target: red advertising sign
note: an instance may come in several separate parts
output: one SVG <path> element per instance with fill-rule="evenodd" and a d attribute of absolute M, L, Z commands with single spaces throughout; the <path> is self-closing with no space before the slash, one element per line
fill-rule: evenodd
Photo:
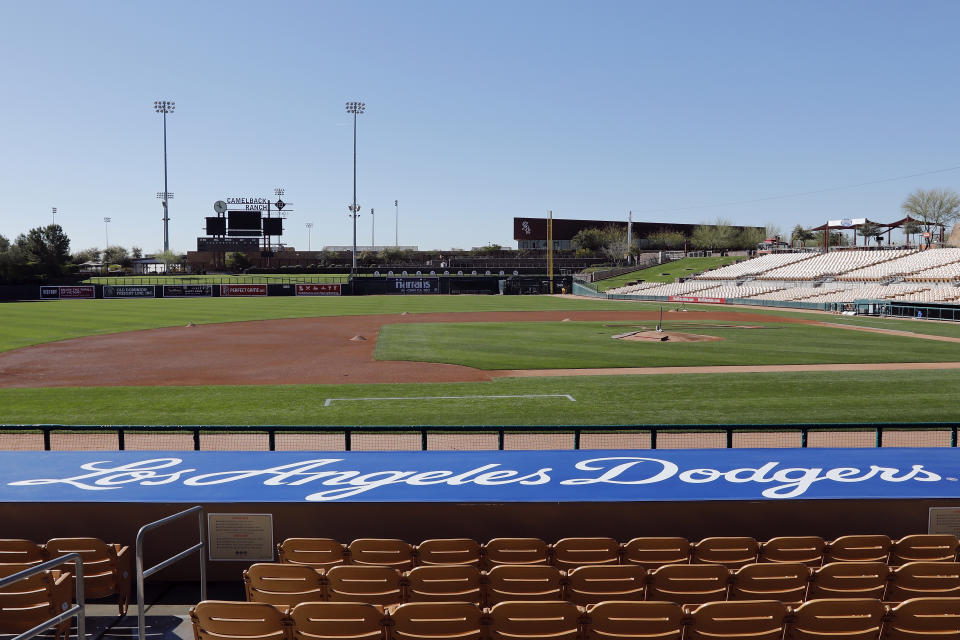
<path fill-rule="evenodd" d="M 63 286 L 59 287 L 59 297 L 62 299 L 95 299 L 95 287 L 91 285 L 88 286 Z"/>
<path fill-rule="evenodd" d="M 341 284 L 296 284 L 296 296 L 334 296 L 341 295 Z"/>
<path fill-rule="evenodd" d="M 670 296 L 668 301 L 675 302 L 708 303 L 715 304 L 726 304 L 725 298 L 711 297 L 681 296 Z"/>
<path fill-rule="evenodd" d="M 268 288 L 266 284 L 225 284 L 220 286 L 220 295 L 224 297 L 259 296 L 266 296 Z"/>

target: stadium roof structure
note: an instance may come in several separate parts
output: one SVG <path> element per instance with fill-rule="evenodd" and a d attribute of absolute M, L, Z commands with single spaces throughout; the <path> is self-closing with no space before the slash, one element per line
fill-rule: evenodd
<path fill-rule="evenodd" d="M 857 229 L 865 224 L 871 224 L 886 230 L 888 245 L 890 240 L 890 234 L 893 229 L 901 227 L 911 222 L 923 226 L 928 229 L 934 227 L 939 227 L 939 241 L 944 242 L 945 225 L 941 223 L 928 222 L 914 218 L 909 215 L 899 220 L 888 223 L 877 222 L 864 218 L 849 218 L 837 220 L 830 220 L 819 226 L 808 229 L 809 231 L 854 230 L 854 246 L 856 246 L 856 239 Z M 824 233 L 824 245 L 829 247 L 829 233 Z"/>

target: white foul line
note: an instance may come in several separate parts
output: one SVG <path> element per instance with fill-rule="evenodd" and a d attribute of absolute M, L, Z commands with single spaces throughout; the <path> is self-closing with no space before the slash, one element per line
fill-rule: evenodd
<path fill-rule="evenodd" d="M 419 397 L 374 397 L 352 398 L 327 398 L 323 406 L 329 406 L 335 401 L 366 401 L 389 400 L 437 400 L 460 399 L 498 399 L 521 398 L 537 398 L 554 397 L 565 398 L 572 402 L 576 402 L 575 398 L 568 394 L 530 394 L 526 395 L 484 395 L 462 396 L 441 396 Z"/>

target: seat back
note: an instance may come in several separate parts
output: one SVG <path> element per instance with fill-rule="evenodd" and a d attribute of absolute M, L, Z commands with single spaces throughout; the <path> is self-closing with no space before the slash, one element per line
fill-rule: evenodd
<path fill-rule="evenodd" d="M 442 640 L 446 639 L 467 640 L 483 640 L 487 634 L 482 619 L 482 611 L 477 605 L 465 602 L 446 602 L 438 603 L 416 602 L 401 605 L 391 612 L 392 625 L 390 629 L 390 640 Z"/>
<path fill-rule="evenodd" d="M 663 565 L 672 564 L 688 564 L 690 560 L 690 542 L 684 538 L 676 537 L 639 537 L 631 540 L 624 545 L 622 559 L 623 564 L 639 564 L 649 571 Z"/>
<path fill-rule="evenodd" d="M 470 565 L 431 565 L 417 567 L 405 574 L 407 590 L 405 600 L 409 602 L 470 602 L 479 606 L 483 606 L 483 594 L 481 588 L 481 573 L 477 567 Z"/>
<path fill-rule="evenodd" d="M 760 544 L 758 560 L 762 562 L 802 563 L 808 566 L 817 567 L 822 565 L 826 544 L 823 538 L 816 536 L 788 536 L 773 538 Z"/>
<path fill-rule="evenodd" d="M 810 577 L 811 568 L 799 563 L 757 563 L 746 565 L 733 574 L 729 593 L 730 600 L 775 600 L 787 603 L 798 604 L 806 599 L 806 593 Z"/>
<path fill-rule="evenodd" d="M 292 637 L 296 640 L 316 640 L 320 638 L 327 640 L 385 640 L 385 622 L 383 609 L 372 604 L 352 602 L 310 602 L 298 604 L 289 613 L 292 624 Z"/>
<path fill-rule="evenodd" d="M 277 546 L 279 559 L 281 563 L 308 565 L 316 569 L 325 569 L 345 563 L 345 547 L 337 541 L 329 538 L 288 538 Z"/>
<path fill-rule="evenodd" d="M 898 567 L 891 572 L 891 577 L 884 600 L 888 602 L 901 602 L 912 598 L 925 597 L 955 598 L 960 596 L 960 563 L 954 562 L 911 562 Z"/>
<path fill-rule="evenodd" d="M 618 541 L 607 537 L 571 537 L 558 540 L 552 547 L 552 564 L 560 569 L 567 570 L 586 565 L 615 565 L 619 563 L 619 554 L 620 546 Z"/>
<path fill-rule="evenodd" d="M 481 560 L 481 546 L 477 541 L 467 538 L 447 538 L 445 539 L 428 539 L 416 546 L 417 564 L 422 565 L 464 564 L 479 567 Z"/>
<path fill-rule="evenodd" d="M 327 573 L 327 591 L 330 601 L 343 602 L 357 602 L 384 605 L 400 604 L 403 599 L 401 587 L 401 574 L 391 567 L 342 565 L 331 568 Z"/>
<path fill-rule="evenodd" d="M 542 601 L 563 599 L 563 573 L 555 567 L 544 565 L 500 565 L 492 568 L 487 575 L 487 592 L 486 601 L 488 606 L 504 601 Z"/>
<path fill-rule="evenodd" d="M 643 602 L 617 601 L 606 601 L 587 607 L 589 619 L 588 634 L 590 638 L 609 640 L 680 640 L 683 629 L 683 611 L 679 604 L 672 602 L 647 601 Z"/>
<path fill-rule="evenodd" d="M 252 565 L 242 574 L 246 592 L 246 600 L 252 602 L 262 602 L 278 605 L 293 606 L 303 602 L 322 601 L 328 599 L 320 574 L 313 567 L 305 565 L 274 563 L 258 563 Z"/>
<path fill-rule="evenodd" d="M 489 637 L 493 640 L 578 640 L 580 635 L 579 610 L 573 603 L 557 601 L 532 601 L 528 602 L 501 602 L 492 607 L 489 614 L 490 620 Z"/>
<path fill-rule="evenodd" d="M 957 558 L 959 542 L 957 536 L 946 534 L 917 534 L 906 536 L 894 542 L 891 546 L 890 558 L 887 564 L 898 565 L 918 561 L 943 562 L 954 562 Z"/>
<path fill-rule="evenodd" d="M 228 637 L 232 640 L 284 640 L 287 636 L 287 627 L 284 623 L 284 615 L 279 609 L 267 603 L 253 602 L 234 602 L 209 600 L 202 601 L 190 610 L 190 617 L 193 624 L 195 640 L 223 640 Z"/>
<path fill-rule="evenodd" d="M 359 538 L 349 544 L 350 563 L 356 565 L 391 567 L 400 571 L 406 571 L 414 567 L 413 548 L 408 542 L 397 539 L 373 538 Z"/>
<path fill-rule="evenodd" d="M 549 563 L 549 547 L 546 542 L 538 538 L 494 538 L 487 542 L 483 548 L 485 567 L 490 568 L 499 565 L 544 565 Z"/>
<path fill-rule="evenodd" d="M 0 564 L 27 563 L 39 563 L 49 559 L 44 546 L 33 542 L 29 540 L 19 539 L 0 539 Z"/>
<path fill-rule="evenodd" d="M 724 565 L 690 565 L 664 565 L 651 572 L 646 596 L 650 600 L 665 600 L 684 605 L 726 600 L 730 572 Z"/>
<path fill-rule="evenodd" d="M 701 605 L 692 611 L 686 638 L 690 640 L 715 640 L 719 638 L 747 638 L 751 640 L 781 640 L 784 632 L 784 624 L 788 606 L 781 602 L 770 600 L 744 601 L 713 602 Z"/>
<path fill-rule="evenodd" d="M 83 564 L 83 577 L 84 593 L 86 597 L 95 598 L 118 595 L 118 606 L 121 615 L 125 615 L 131 589 L 131 561 L 128 546 L 106 543 L 100 539 L 88 537 L 50 539 L 46 544 L 48 554 L 51 560 L 68 553 L 77 553 L 81 557 Z"/>
<path fill-rule="evenodd" d="M 879 634 L 884 611 L 882 603 L 875 599 L 822 599 L 807 601 L 795 610 L 792 622 L 787 625 L 786 640 L 836 640 L 840 637 L 844 640 L 876 640 Z"/>
<path fill-rule="evenodd" d="M 888 562 L 890 548 L 892 543 L 889 537 L 885 535 L 850 535 L 840 537 L 828 544 L 825 553 L 824 563 L 839 562 Z"/>
<path fill-rule="evenodd" d="M 883 640 L 944 640 L 948 638 L 960 638 L 960 598 L 918 598 L 905 601 L 892 608 L 884 625 Z"/>
<path fill-rule="evenodd" d="M 886 564 L 878 562 L 834 562 L 814 570 L 808 594 L 808 599 L 827 598 L 882 598 L 886 587 L 889 569 Z"/>
<path fill-rule="evenodd" d="M 756 540 L 750 537 L 709 537 L 701 540 L 692 546 L 691 562 L 701 564 L 721 564 L 731 569 L 736 569 L 747 564 L 756 563 L 759 545 Z"/>
<path fill-rule="evenodd" d="M 576 568 L 569 572 L 567 578 L 566 599 L 581 606 L 597 603 L 608 600 L 628 601 L 644 599 L 647 571 L 640 565 L 590 565 Z"/>
<path fill-rule="evenodd" d="M 73 601 L 71 583 L 67 575 L 60 571 L 42 571 L 8 585 L 0 589 L 0 634 L 15 633 L 26 631 L 69 609 Z M 30 568 L 34 562 L 0 564 L 0 578 L 5 578 Z M 65 638 L 69 635 L 70 619 L 57 625 L 57 636 Z"/>

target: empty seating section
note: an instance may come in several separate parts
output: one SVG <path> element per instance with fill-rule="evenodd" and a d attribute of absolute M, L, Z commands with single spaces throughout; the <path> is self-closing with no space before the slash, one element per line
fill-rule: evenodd
<path fill-rule="evenodd" d="M 721 280 L 733 280 L 757 275 L 816 257 L 818 254 L 812 253 L 789 253 L 767 254 L 748 260 L 716 269 L 699 275 L 696 279 Z"/>
<path fill-rule="evenodd" d="M 943 271 L 960 277 L 960 249 L 948 248 L 915 252 L 900 258 L 875 264 L 845 273 L 838 279 L 863 281 L 876 280 L 881 280 L 895 276 L 911 276 L 924 278 L 920 274 Z M 932 280 L 935 276 L 925 278 Z"/>
<path fill-rule="evenodd" d="M 758 279 L 783 280 L 813 280 L 829 276 L 838 276 L 855 270 L 904 257 L 914 252 L 909 250 L 868 251 L 851 250 L 853 251 L 833 251 L 765 272 L 757 276 Z"/>

